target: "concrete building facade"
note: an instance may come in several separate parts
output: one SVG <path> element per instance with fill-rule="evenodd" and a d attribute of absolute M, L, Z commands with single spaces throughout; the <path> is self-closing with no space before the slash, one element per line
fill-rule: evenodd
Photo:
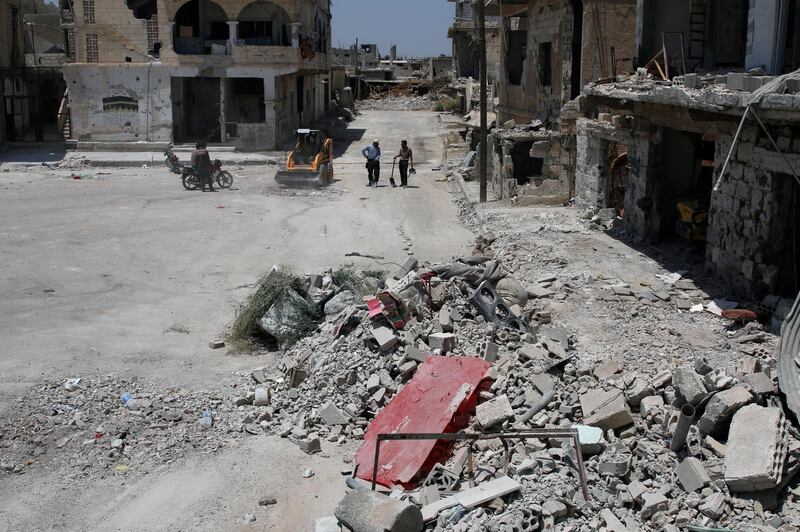
<path fill-rule="evenodd" d="M 326 113 L 329 95 L 330 0 L 218 0 L 127 0 L 127 5 L 107 0 L 84 0 L 74 3 L 67 30 L 73 35 L 75 62 L 64 66 L 64 74 L 69 92 L 73 140 L 84 144 L 108 142 L 195 142 L 200 140 L 233 145 L 243 150 L 275 150 L 294 129 L 311 123 Z"/>
<path fill-rule="evenodd" d="M 472 0 L 447 0 L 454 3 L 454 21 L 448 32 L 453 48 L 453 65 L 452 69 L 455 77 L 479 79 L 480 69 L 478 38 L 478 22 Z M 487 59 L 487 76 L 492 83 L 498 77 L 498 67 L 501 63 L 502 52 L 501 45 L 501 17 L 497 15 L 485 16 Z"/>

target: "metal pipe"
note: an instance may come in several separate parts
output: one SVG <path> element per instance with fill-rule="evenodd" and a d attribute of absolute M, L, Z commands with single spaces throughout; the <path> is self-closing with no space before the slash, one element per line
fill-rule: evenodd
<path fill-rule="evenodd" d="M 550 390 L 544 394 L 542 398 L 535 404 L 528 409 L 519 419 L 516 425 L 520 425 L 525 423 L 531 419 L 535 415 L 540 411 L 546 407 L 552 400 L 554 396 L 554 390 Z"/>
<path fill-rule="evenodd" d="M 676 452 L 684 446 L 688 435 L 689 429 L 694 422 L 695 412 L 695 408 L 691 405 L 687 404 L 682 407 L 680 413 L 670 446 L 670 449 L 674 452 Z"/>

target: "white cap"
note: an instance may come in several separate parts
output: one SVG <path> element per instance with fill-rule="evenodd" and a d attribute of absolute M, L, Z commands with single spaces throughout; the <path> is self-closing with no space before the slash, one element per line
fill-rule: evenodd
<path fill-rule="evenodd" d="M 379 144 L 379 140 L 378 139 L 374 139 L 373 142 L 373 144 Z"/>

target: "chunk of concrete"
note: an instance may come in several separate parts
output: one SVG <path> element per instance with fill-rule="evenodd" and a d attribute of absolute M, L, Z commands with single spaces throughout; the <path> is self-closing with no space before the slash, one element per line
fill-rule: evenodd
<path fill-rule="evenodd" d="M 323 309 L 325 316 L 337 316 L 346 309 L 358 303 L 358 302 L 354 293 L 348 290 L 343 290 L 326 302 Z"/>
<path fill-rule="evenodd" d="M 677 473 L 678 479 L 683 487 L 688 492 L 692 492 L 697 491 L 710 484 L 711 480 L 702 463 L 698 458 L 690 457 L 682 461 L 677 468 Z"/>
<path fill-rule="evenodd" d="M 428 336 L 428 345 L 434 350 L 439 350 L 443 354 L 447 353 L 453 350 L 456 344 L 456 337 L 451 333 L 441 332 L 443 333 L 433 333 Z"/>
<path fill-rule="evenodd" d="M 772 394 L 776 392 L 776 388 L 772 379 L 765 373 L 761 372 L 749 374 L 743 377 L 741 381 L 748 385 L 756 395 L 760 396 Z"/>
<path fill-rule="evenodd" d="M 697 423 L 698 427 L 702 434 L 712 434 L 722 429 L 727 425 L 731 418 L 740 408 L 753 401 L 754 397 L 749 388 L 743 384 L 737 384 L 731 388 L 718 393 L 711 398 L 707 404 L 703 415 Z"/>
<path fill-rule="evenodd" d="M 412 271 L 416 269 L 418 265 L 418 259 L 413 256 L 409 256 L 404 263 L 396 272 L 393 276 L 394 279 L 398 281 L 402 279 Z"/>
<path fill-rule="evenodd" d="M 507 396 L 502 395 L 480 404 L 476 408 L 476 419 L 480 426 L 484 428 L 489 428 L 497 425 L 508 419 L 513 417 L 514 413 L 509 400 Z"/>
<path fill-rule="evenodd" d="M 580 396 L 580 403 L 584 418 L 582 423 L 599 427 L 604 430 L 615 429 L 633 424 L 634 420 L 625 400 L 624 393 L 618 390 L 606 391 L 599 389 L 594 389 Z"/>
<path fill-rule="evenodd" d="M 707 393 L 707 391 L 700 375 L 696 373 L 693 369 L 685 366 L 680 366 L 674 370 L 672 380 L 674 386 L 679 397 L 686 403 L 696 406 L 703 400 Z"/>
<path fill-rule="evenodd" d="M 388 327 L 382 326 L 372 328 L 372 334 L 378 345 L 381 351 L 387 351 L 394 347 L 397 344 L 398 340 L 394 330 Z"/>
<path fill-rule="evenodd" d="M 669 507 L 669 500 L 663 494 L 657 493 L 648 493 L 643 494 L 641 498 L 642 502 L 641 518 L 648 521 L 656 512 L 666 511 Z"/>
<path fill-rule="evenodd" d="M 605 527 L 608 532 L 629 532 L 628 529 L 610 509 L 606 508 L 600 512 L 600 517 L 605 523 Z"/>
<path fill-rule="evenodd" d="M 334 403 L 328 403 L 320 410 L 319 414 L 325 424 L 329 426 L 346 425 L 349 423 L 349 419 Z"/>
<path fill-rule="evenodd" d="M 315 519 L 315 532 L 341 532 L 341 528 L 335 516 L 327 516 Z"/>
<path fill-rule="evenodd" d="M 622 371 L 622 364 L 615 360 L 608 360 L 598 365 L 594 370 L 594 375 L 598 380 L 602 381 L 607 379 L 613 375 L 618 373 Z"/>
<path fill-rule="evenodd" d="M 443 306 L 439 312 L 438 320 L 443 332 L 448 333 L 453 331 L 453 321 L 451 315 L 451 310 L 448 306 Z"/>
<path fill-rule="evenodd" d="M 703 515 L 712 519 L 718 519 L 723 516 L 726 510 L 726 505 L 725 494 L 718 492 L 716 492 L 703 499 L 698 507 L 699 512 Z"/>
<path fill-rule="evenodd" d="M 296 442 L 300 449 L 307 454 L 311 455 L 321 451 L 321 443 L 319 438 L 313 438 L 309 439 L 305 439 L 297 440 Z"/>
<path fill-rule="evenodd" d="M 367 532 L 420 532 L 424 526 L 422 514 L 419 508 L 413 504 L 394 499 L 375 491 L 358 489 L 350 492 L 339 502 L 334 513 L 337 519 L 351 530 Z"/>
<path fill-rule="evenodd" d="M 256 406 L 270 406 L 270 394 L 269 389 L 261 387 L 256 387 L 254 397 L 252 405 Z"/>
<path fill-rule="evenodd" d="M 730 428 L 725 456 L 725 482 L 731 492 L 752 492 L 775 488 L 781 481 L 787 453 L 786 421 L 781 409 L 774 407 L 761 407 L 757 405 L 749 405 L 742 408 L 734 415 Z"/>
<path fill-rule="evenodd" d="M 655 411 L 664 407 L 665 403 L 663 397 L 659 395 L 642 398 L 640 405 L 640 411 L 642 415 L 646 417 Z"/>
<path fill-rule="evenodd" d="M 421 363 L 425 362 L 430 355 L 429 353 L 426 353 L 416 347 L 412 345 L 408 345 L 405 349 L 405 357 L 410 360 Z"/>
<path fill-rule="evenodd" d="M 605 440 L 602 428 L 586 425 L 574 425 L 573 428 L 578 430 L 579 439 L 582 453 L 585 455 L 594 455 L 602 452 L 605 445 Z"/>

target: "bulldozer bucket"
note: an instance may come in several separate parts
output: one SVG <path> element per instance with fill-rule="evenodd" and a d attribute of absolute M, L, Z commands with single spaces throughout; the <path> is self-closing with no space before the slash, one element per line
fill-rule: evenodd
<path fill-rule="evenodd" d="M 281 185 L 287 187 L 294 187 L 298 188 L 309 187 L 321 187 L 325 185 L 324 176 L 324 172 L 320 171 L 298 170 L 279 170 L 275 177 L 275 181 Z"/>

